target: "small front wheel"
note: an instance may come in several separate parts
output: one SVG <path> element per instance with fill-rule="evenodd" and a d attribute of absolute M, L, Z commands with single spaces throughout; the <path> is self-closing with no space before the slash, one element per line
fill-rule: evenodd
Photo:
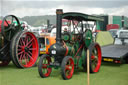
<path fill-rule="evenodd" d="M 64 80 L 68 80 L 68 79 L 72 78 L 72 76 L 74 72 L 74 62 L 72 58 L 73 57 L 68 56 L 64 57 L 64 58 L 61 64 L 61 73 L 62 77 Z"/>
<path fill-rule="evenodd" d="M 38 68 L 39 75 L 43 78 L 47 78 L 46 77 L 50 76 L 52 69 L 50 66 L 51 59 L 52 58 L 47 55 L 42 55 L 39 61 Z"/>

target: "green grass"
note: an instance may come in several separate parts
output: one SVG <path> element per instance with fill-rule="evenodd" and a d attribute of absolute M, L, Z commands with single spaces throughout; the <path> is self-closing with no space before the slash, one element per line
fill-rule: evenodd
<path fill-rule="evenodd" d="M 37 67 L 35 67 L 24 69 L 19 69 L 15 67 L 11 62 L 8 66 L 4 67 L 0 67 L 0 85 L 87 85 L 87 73 L 82 71 L 82 69 L 78 70 L 75 70 L 75 72 L 72 78 L 73 79 L 67 80 L 63 80 L 60 74 L 60 70 L 53 70 L 50 77 L 46 78 L 40 78 Z M 128 85 L 128 64 L 121 64 L 123 65 L 107 63 L 102 63 L 102 64 L 101 68 L 99 72 L 94 74 L 90 74 L 90 85 Z"/>

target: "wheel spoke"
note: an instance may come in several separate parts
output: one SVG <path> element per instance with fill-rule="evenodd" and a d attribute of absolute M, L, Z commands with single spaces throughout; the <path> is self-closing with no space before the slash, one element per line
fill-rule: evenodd
<path fill-rule="evenodd" d="M 18 56 L 19 60 L 20 61 L 21 61 L 22 55 L 22 53 L 19 58 Z"/>
<path fill-rule="evenodd" d="M 25 45 L 27 46 L 35 39 L 33 38 Z"/>
<path fill-rule="evenodd" d="M 32 45 L 32 43 L 27 46 L 29 49 Z"/>
<path fill-rule="evenodd" d="M 10 26 L 6 19 L 5 20 L 5 21 L 8 25 L 9 26 Z"/>
<path fill-rule="evenodd" d="M 33 62 L 34 60 L 31 55 L 30 55 L 27 53 L 26 53 L 30 59 L 32 59 Z"/>
<path fill-rule="evenodd" d="M 97 67 L 96 66 L 94 63 L 92 66 L 93 70 Z"/>
<path fill-rule="evenodd" d="M 92 60 L 92 63 L 94 70 L 97 65 L 97 61 L 98 62 L 96 58 Z"/>
<path fill-rule="evenodd" d="M 96 47 L 93 51 L 93 53 L 96 57 L 98 53 L 97 52 L 97 51 Z"/>
<path fill-rule="evenodd" d="M 25 52 L 23 56 L 23 57 L 25 61 L 25 65 L 27 65 L 27 61 L 25 56 Z"/>
<path fill-rule="evenodd" d="M 23 52 L 20 56 L 20 59 L 19 60 L 22 65 L 23 55 L 24 55 Z"/>
<path fill-rule="evenodd" d="M 12 16 L 11 25 L 13 22 L 13 18 Z"/>
<path fill-rule="evenodd" d="M 18 51 L 22 51 L 23 50 L 18 48 Z"/>
<path fill-rule="evenodd" d="M 24 51 L 22 51 L 18 53 L 18 55 L 22 54 Z"/>
<path fill-rule="evenodd" d="M 28 52 L 32 57 L 32 54 L 29 50 Z"/>
<path fill-rule="evenodd" d="M 10 26 L 9 28 L 5 29 L 4 31 L 6 32 L 11 30 Z"/>
<path fill-rule="evenodd" d="M 21 38 L 19 41 L 20 46 L 21 45 L 23 45 L 21 41 Z M 18 44 L 18 46 L 19 46 L 19 45 Z"/>
<path fill-rule="evenodd" d="M 29 63 L 28 56 L 26 53 L 25 51 L 27 63 L 28 61 Z"/>
<path fill-rule="evenodd" d="M 22 37 L 21 40 L 24 46 L 25 46 L 25 43 Z"/>
<path fill-rule="evenodd" d="M 10 30 L 9 35 L 9 40 L 11 40 L 11 34 L 12 34 Z"/>
<path fill-rule="evenodd" d="M 19 45 L 18 46 L 18 47 L 23 48 L 23 46 Z"/>
<path fill-rule="evenodd" d="M 25 45 L 27 45 L 28 41 L 28 36 L 26 34 L 25 41 Z"/>

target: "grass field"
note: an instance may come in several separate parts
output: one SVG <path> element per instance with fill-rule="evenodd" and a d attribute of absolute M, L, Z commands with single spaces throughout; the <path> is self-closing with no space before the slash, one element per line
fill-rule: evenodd
<path fill-rule="evenodd" d="M 38 73 L 37 67 L 35 67 L 24 69 L 19 69 L 15 67 L 11 62 L 7 67 L 0 67 L 0 85 L 87 85 L 87 73 L 82 70 L 83 69 L 75 70 L 75 72 L 72 78 L 73 79 L 68 80 L 64 80 L 62 79 L 60 74 L 60 70 L 53 70 L 50 77 L 46 78 L 40 78 L 39 74 Z M 100 71 L 98 73 L 92 74 L 90 76 L 90 85 L 128 85 L 128 64 L 124 64 L 120 65 L 121 64 L 102 63 L 102 65 Z"/>

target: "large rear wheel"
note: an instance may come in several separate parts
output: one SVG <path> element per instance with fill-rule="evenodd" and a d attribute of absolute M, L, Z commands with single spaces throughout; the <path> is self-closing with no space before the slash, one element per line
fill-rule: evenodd
<path fill-rule="evenodd" d="M 24 31 L 19 33 L 14 37 L 16 38 L 13 38 L 11 45 L 11 56 L 15 65 L 20 68 L 26 68 L 34 66 L 37 60 L 39 53 L 39 48 L 38 41 L 34 34 L 30 32 L 26 32 Z"/>
<path fill-rule="evenodd" d="M 101 50 L 100 45 L 96 43 L 92 43 L 89 47 L 89 54 L 90 58 L 89 56 L 90 60 L 90 73 L 94 73 L 99 71 L 101 64 L 102 57 L 101 56 Z"/>

